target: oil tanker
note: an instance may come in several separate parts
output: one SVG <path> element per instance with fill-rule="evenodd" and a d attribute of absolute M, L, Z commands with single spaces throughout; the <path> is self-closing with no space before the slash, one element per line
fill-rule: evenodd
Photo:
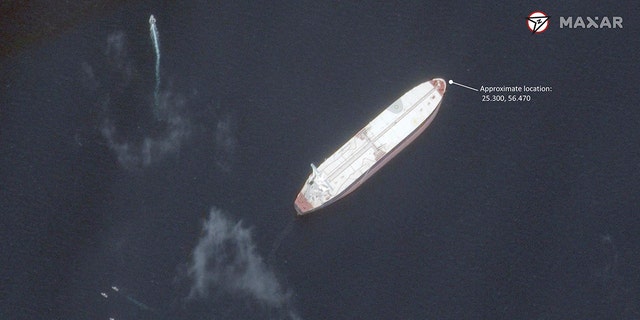
<path fill-rule="evenodd" d="M 446 89 L 446 83 L 444 79 L 437 78 L 423 83 L 408 91 L 388 107 L 334 153 L 318 166 L 311 164 L 312 171 L 295 200 L 294 205 L 298 215 L 304 215 L 327 206 L 352 192 L 419 136 L 431 123 L 436 115 Z"/>

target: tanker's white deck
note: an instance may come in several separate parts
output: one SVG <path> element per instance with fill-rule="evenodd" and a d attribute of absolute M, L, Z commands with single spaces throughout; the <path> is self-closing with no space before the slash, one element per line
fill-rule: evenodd
<path fill-rule="evenodd" d="M 419 85 L 406 93 L 387 108 L 332 155 L 316 168 L 312 164 L 312 172 L 302 188 L 295 201 L 295 207 L 299 215 L 305 214 L 334 202 L 354 190 L 376 171 L 400 151 L 428 126 L 436 113 L 445 91 L 446 85 L 445 81 L 441 79 L 435 79 Z"/>

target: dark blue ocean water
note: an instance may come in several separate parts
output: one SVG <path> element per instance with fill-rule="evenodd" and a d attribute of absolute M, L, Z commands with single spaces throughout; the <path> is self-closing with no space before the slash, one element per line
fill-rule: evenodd
<path fill-rule="evenodd" d="M 381 4 L 324 3 L 309 1 L 263 5 L 198 2 L 185 3 L 149 2 L 123 5 L 99 2 L 53 7 L 2 5 L 0 75 L 0 319 L 636 319 L 640 318 L 640 205 L 640 121 L 637 62 L 640 43 L 637 6 L 573 4 L 471 5 L 465 2 Z M 482 102 L 481 93 L 450 85 L 437 118 L 424 134 L 355 193 L 311 217 L 294 218 L 293 200 L 310 171 L 309 162 L 319 163 L 398 96 L 420 83 L 437 76 L 472 86 L 551 86 L 552 93 L 533 94 L 530 102 Z M 623 30 L 559 30 L 557 16 L 624 16 Z M 156 55 L 147 21 L 152 13 L 157 20 L 160 54 L 160 104 L 154 105 Z M 530 35 L 525 17 L 538 9 L 556 19 L 546 33 Z"/>

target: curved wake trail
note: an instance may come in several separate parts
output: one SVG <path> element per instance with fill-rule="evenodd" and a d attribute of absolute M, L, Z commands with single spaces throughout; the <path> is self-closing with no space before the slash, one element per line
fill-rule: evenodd
<path fill-rule="evenodd" d="M 269 264 L 273 264 L 277 250 L 279 249 L 284 239 L 292 230 L 294 224 L 294 220 L 291 220 L 283 229 L 278 236 L 274 241 L 271 249 L 268 256 L 267 261 Z"/>
<path fill-rule="evenodd" d="M 149 19 L 150 29 L 150 36 L 152 40 L 154 46 L 156 57 L 155 74 L 156 80 L 156 84 L 154 94 L 154 113 L 158 116 L 159 105 L 160 95 L 159 91 L 160 87 L 160 58 L 159 39 L 159 35 L 158 30 L 156 24 L 156 19 L 152 14 Z"/>

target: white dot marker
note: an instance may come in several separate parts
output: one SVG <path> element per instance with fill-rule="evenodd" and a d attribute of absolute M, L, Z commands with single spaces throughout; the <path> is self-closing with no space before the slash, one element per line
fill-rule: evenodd
<path fill-rule="evenodd" d="M 453 80 L 449 80 L 449 84 L 454 84 L 471 90 L 475 91 L 479 91 L 479 90 L 472 87 L 468 86 L 458 83 L 454 82 Z"/>

